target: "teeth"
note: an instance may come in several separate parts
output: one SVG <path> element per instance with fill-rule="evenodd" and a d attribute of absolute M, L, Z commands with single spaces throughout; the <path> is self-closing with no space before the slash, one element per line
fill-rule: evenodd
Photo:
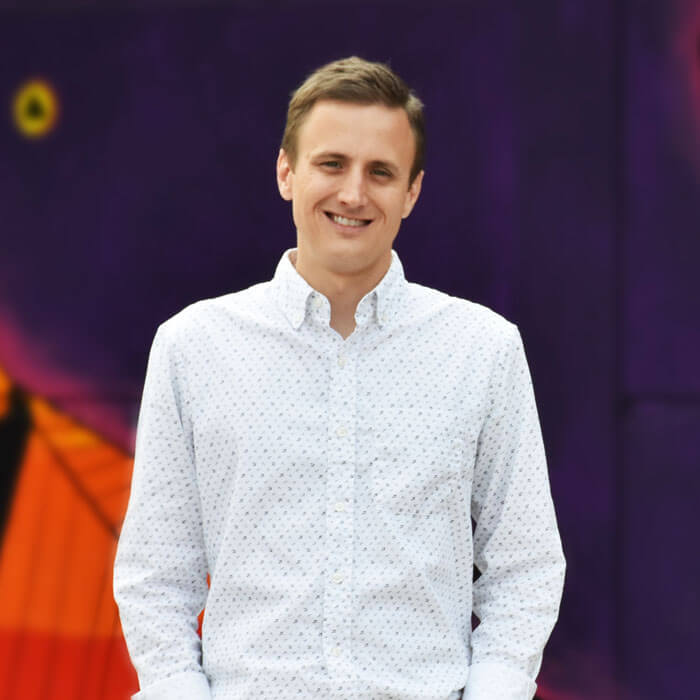
<path fill-rule="evenodd" d="M 356 226 L 354 227 L 365 225 L 365 221 L 363 220 L 346 218 L 338 215 L 331 215 L 332 220 L 342 225 L 349 226 Z"/>

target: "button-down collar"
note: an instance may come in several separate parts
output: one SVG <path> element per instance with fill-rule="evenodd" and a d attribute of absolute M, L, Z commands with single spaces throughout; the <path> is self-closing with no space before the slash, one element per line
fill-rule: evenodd
<path fill-rule="evenodd" d="M 297 271 L 289 255 L 296 254 L 296 248 L 290 248 L 284 252 L 277 266 L 272 283 L 272 291 L 276 302 L 294 329 L 298 329 L 304 321 L 314 299 L 326 299 L 323 295 L 312 287 Z M 357 306 L 355 319 L 358 326 L 362 326 L 370 319 L 374 318 L 380 327 L 386 327 L 397 317 L 407 282 L 405 278 L 403 266 L 396 251 L 392 249 L 390 267 L 377 285 L 361 299 Z"/>

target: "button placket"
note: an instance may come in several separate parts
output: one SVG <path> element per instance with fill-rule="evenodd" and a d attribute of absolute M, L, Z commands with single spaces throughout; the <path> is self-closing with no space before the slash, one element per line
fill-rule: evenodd
<path fill-rule="evenodd" d="M 326 561 L 327 581 L 324 593 L 324 620 L 323 641 L 329 674 L 345 678 L 351 671 L 351 627 L 348 623 L 353 614 L 352 567 L 353 563 L 354 531 L 353 513 L 355 472 L 357 459 L 355 435 L 357 418 L 356 413 L 356 387 L 353 357 L 353 339 L 342 340 L 336 337 L 330 351 L 330 377 L 328 416 L 328 464 L 326 498 L 326 528 L 328 549 Z"/>

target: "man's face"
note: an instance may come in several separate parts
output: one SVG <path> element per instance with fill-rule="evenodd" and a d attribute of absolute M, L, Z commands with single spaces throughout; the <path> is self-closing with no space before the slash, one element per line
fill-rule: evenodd
<path fill-rule="evenodd" d="M 297 161 L 293 169 L 284 150 L 280 151 L 277 166 L 278 187 L 283 198 L 292 201 L 293 218 L 296 226 L 299 254 L 311 265 L 332 273 L 350 275 L 388 267 L 391 259 L 391 249 L 402 219 L 408 216 L 418 197 L 423 175 L 421 170 L 409 188 L 409 177 L 414 155 L 415 141 L 405 110 L 378 105 L 361 105 L 337 101 L 322 100 L 313 106 L 297 133 Z"/>

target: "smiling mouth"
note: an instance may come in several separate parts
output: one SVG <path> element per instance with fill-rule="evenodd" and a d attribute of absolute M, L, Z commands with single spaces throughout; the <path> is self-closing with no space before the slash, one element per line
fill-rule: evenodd
<path fill-rule="evenodd" d="M 325 215 L 332 221 L 337 224 L 348 227 L 359 228 L 369 225 L 372 220 L 370 219 L 360 219 L 345 217 L 325 210 Z"/>

